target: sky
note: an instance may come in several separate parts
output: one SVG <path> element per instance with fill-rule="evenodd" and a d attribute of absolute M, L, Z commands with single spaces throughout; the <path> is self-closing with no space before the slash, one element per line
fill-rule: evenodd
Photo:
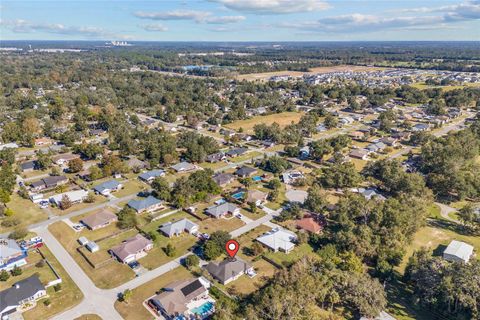
<path fill-rule="evenodd" d="M 115 40 L 138 41 L 388 41 L 427 40 L 480 40 L 480 0 L 288 0 L 151 0 L 147 1 L 109 0 L 90 1 L 84 0 L 31 1 L 15 0 L 1 0 L 0 5 L 0 40 Z"/>

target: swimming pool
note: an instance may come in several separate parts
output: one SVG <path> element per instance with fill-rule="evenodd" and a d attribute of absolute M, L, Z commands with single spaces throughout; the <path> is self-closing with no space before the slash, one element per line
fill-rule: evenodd
<path fill-rule="evenodd" d="M 258 182 L 262 180 L 263 179 L 259 176 L 256 176 L 252 177 L 252 180 L 256 182 Z"/>
<path fill-rule="evenodd" d="M 231 195 L 232 197 L 233 198 L 237 200 L 243 199 L 243 198 L 245 194 L 246 193 L 242 191 Z"/>
<path fill-rule="evenodd" d="M 214 305 L 212 302 L 208 301 L 207 302 L 196 308 L 192 308 L 191 312 L 199 315 L 203 315 L 207 314 L 213 310 L 214 306 Z"/>

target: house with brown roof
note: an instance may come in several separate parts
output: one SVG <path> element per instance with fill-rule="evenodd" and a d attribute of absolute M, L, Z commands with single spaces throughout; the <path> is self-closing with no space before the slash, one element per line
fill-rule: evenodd
<path fill-rule="evenodd" d="M 259 206 L 267 200 L 268 194 L 259 190 L 253 189 L 252 190 L 248 190 L 246 199 L 247 201 L 247 203 L 255 203 L 255 205 Z"/>
<path fill-rule="evenodd" d="M 91 230 L 94 230 L 99 229 L 105 227 L 118 220 L 117 215 L 105 209 L 103 209 L 90 215 L 82 219 L 81 222 L 85 225 Z"/>
<path fill-rule="evenodd" d="M 210 284 L 207 280 L 202 278 L 196 278 L 184 280 L 178 280 L 167 285 L 160 293 L 149 299 L 148 304 L 158 315 L 161 315 L 167 319 L 203 319 L 214 312 L 214 305 L 215 301 L 209 295 L 208 291 Z"/>
<path fill-rule="evenodd" d="M 313 214 L 308 214 L 303 217 L 303 218 L 296 221 L 296 225 L 297 229 L 303 230 L 314 234 L 318 234 L 322 231 L 325 224 L 325 221 L 320 216 Z"/>
<path fill-rule="evenodd" d="M 126 263 L 130 263 L 135 261 L 147 255 L 147 252 L 153 248 L 153 242 L 142 235 L 138 234 L 133 237 L 126 240 L 119 245 L 114 247 L 110 250 L 111 254 L 117 258 L 121 262 Z"/>

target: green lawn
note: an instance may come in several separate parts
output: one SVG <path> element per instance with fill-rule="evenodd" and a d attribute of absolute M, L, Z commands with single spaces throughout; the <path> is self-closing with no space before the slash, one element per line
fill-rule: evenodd
<path fill-rule="evenodd" d="M 95 231 L 85 230 L 85 229 L 78 233 L 72 229 L 63 222 L 57 222 L 49 226 L 49 230 L 64 247 L 84 271 L 99 288 L 106 289 L 113 288 L 129 280 L 134 278 L 134 272 L 126 265 L 113 260 L 106 265 L 99 268 L 93 268 L 77 250 L 79 246 L 77 239 L 82 236 L 86 236 L 90 240 L 96 240 L 118 231 L 118 228 L 113 224 L 107 227 Z M 105 243 L 100 242 L 101 251 L 106 250 L 107 244 L 112 246 L 121 242 L 121 240 L 136 233 L 129 231 L 129 234 L 124 234 L 111 240 L 105 240 Z M 101 255 L 101 252 L 97 252 L 97 253 Z"/>
<path fill-rule="evenodd" d="M 148 188 L 145 184 L 140 181 L 136 179 L 135 180 L 131 180 L 123 183 L 123 188 L 120 190 L 112 194 L 116 197 L 119 198 L 133 194 L 136 194 L 143 190 Z"/>
<path fill-rule="evenodd" d="M 290 253 L 278 252 L 268 252 L 263 255 L 278 264 L 288 267 L 303 257 L 312 253 L 313 249 L 309 244 L 305 243 L 297 246 Z"/>
<path fill-rule="evenodd" d="M 47 293 L 52 303 L 47 307 L 43 304 L 41 299 L 38 303 L 36 307 L 23 313 L 24 320 L 47 319 L 63 311 L 71 308 L 80 303 L 83 298 L 83 296 L 81 292 L 70 277 L 68 275 L 61 264 L 57 261 L 51 252 L 45 246 L 40 249 L 50 263 L 51 263 L 62 279 L 61 291 L 55 292 L 54 287 L 47 288 Z"/>
<path fill-rule="evenodd" d="M 174 281 L 183 280 L 193 278 L 193 276 L 185 267 L 179 267 L 162 275 L 132 290 L 133 292 L 131 299 L 127 302 L 123 302 L 115 301 L 115 308 L 125 320 L 140 320 L 153 319 L 152 315 L 143 305 L 143 301 L 154 295 L 162 288 Z"/>
<path fill-rule="evenodd" d="M 0 222 L 9 219 L 15 219 L 20 223 L 16 226 L 10 227 L 5 227 L 0 224 L 0 233 L 4 233 L 20 227 L 25 227 L 31 224 L 39 222 L 47 219 L 48 215 L 46 212 L 39 208 L 40 207 L 29 200 L 21 198 L 18 194 L 15 193 L 11 195 L 11 200 L 7 203 L 7 207 L 13 210 L 14 215 L 10 217 L 0 218 Z"/>
<path fill-rule="evenodd" d="M 252 151 L 240 156 L 233 158 L 230 159 L 231 162 L 238 163 L 244 161 L 250 160 L 254 158 L 258 157 L 262 155 L 262 153 L 258 151 Z"/>

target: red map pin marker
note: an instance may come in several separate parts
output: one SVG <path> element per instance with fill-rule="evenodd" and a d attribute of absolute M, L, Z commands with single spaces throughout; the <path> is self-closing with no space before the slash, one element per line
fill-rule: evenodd
<path fill-rule="evenodd" d="M 235 240 L 232 239 L 232 240 L 227 241 L 226 246 L 226 250 L 228 255 L 233 259 L 239 250 L 239 243 Z"/>

